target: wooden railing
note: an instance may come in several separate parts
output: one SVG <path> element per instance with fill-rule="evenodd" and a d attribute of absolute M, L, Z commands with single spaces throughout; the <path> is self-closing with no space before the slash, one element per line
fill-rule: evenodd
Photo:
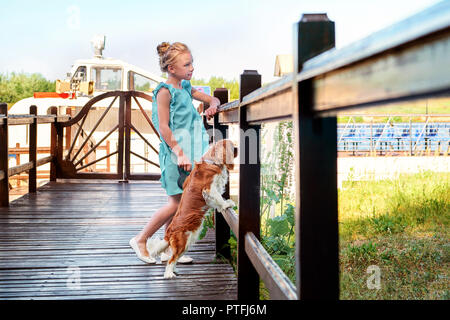
<path fill-rule="evenodd" d="M 240 77 L 240 100 L 228 102 L 228 92 L 223 89 L 216 90 L 213 94 L 221 100 L 220 113 L 214 117 L 213 126 L 225 137 L 227 124 L 239 124 L 240 132 L 239 201 L 238 214 L 229 208 L 223 215 L 216 213 L 216 238 L 217 252 L 226 257 L 231 256 L 227 245 L 231 229 L 237 238 L 238 300 L 259 300 L 259 276 L 263 279 L 272 299 L 339 299 L 338 207 L 337 200 L 337 125 L 336 116 L 339 111 L 450 94 L 450 74 L 445 66 L 450 66 L 450 1 L 438 4 L 420 13 L 340 50 L 333 49 L 335 44 L 334 22 L 328 20 L 326 14 L 304 15 L 294 29 L 294 73 L 261 88 L 261 76 L 255 71 L 245 70 Z M 257 163 L 249 164 L 250 146 L 245 141 L 246 132 L 251 129 L 259 135 L 260 125 L 265 121 L 292 120 L 294 124 L 295 145 L 296 223 L 296 287 L 294 287 L 259 242 L 260 228 L 260 181 L 259 136 L 252 148 L 257 151 Z"/>
<path fill-rule="evenodd" d="M 158 149 L 145 138 L 143 133 L 138 129 L 142 124 L 132 122 L 132 118 L 142 116 L 145 120 L 146 130 L 154 133 L 159 143 L 159 137 L 146 111 L 143 107 L 144 102 L 152 102 L 152 97 L 144 93 L 135 91 L 113 91 L 99 95 L 88 101 L 80 111 L 72 117 L 69 107 L 64 115 L 58 115 L 58 107 L 50 107 L 51 115 L 36 115 L 36 106 L 30 106 L 30 115 L 8 115 L 7 104 L 0 104 L 0 189 L 1 197 L 0 206 L 9 206 L 9 178 L 24 173 L 28 173 L 29 184 L 29 192 L 36 192 L 37 182 L 37 167 L 50 163 L 50 180 L 69 178 L 74 179 L 114 179 L 124 182 L 131 180 L 159 180 L 160 174 L 156 173 L 139 173 L 131 172 L 131 155 L 136 157 L 156 167 L 160 166 L 133 150 L 131 146 L 131 132 L 136 133 L 158 156 Z M 9 168 L 8 154 L 19 154 L 24 153 L 24 148 L 8 148 L 8 127 L 17 125 L 29 125 L 29 145 L 26 152 L 29 156 L 29 161 Z M 38 149 L 37 144 L 37 124 L 51 124 L 51 132 L 48 143 L 50 147 L 50 155 L 37 160 Z M 92 138 L 97 129 L 108 114 L 115 120 L 110 129 L 100 132 L 104 136 L 97 142 Z M 118 134 L 118 147 L 111 153 L 108 137 L 114 133 Z M 116 172 L 110 172 L 110 158 L 117 154 Z M 85 128 L 86 120 L 92 113 L 96 124 L 91 128 Z M 106 160 L 106 170 L 95 168 L 96 163 Z M 106 151 L 106 155 L 98 158 L 94 153 L 98 150 Z M 110 104 L 107 108 L 99 107 L 96 103 L 106 103 Z M 118 101 L 118 108 L 112 108 L 115 101 Z M 132 111 L 132 101 L 137 107 Z M 94 159 L 87 158 L 94 154 Z"/>
<path fill-rule="evenodd" d="M 137 124 L 133 124 L 132 117 L 143 117 L 148 130 L 155 135 L 159 144 L 159 136 L 147 112 L 143 107 L 144 102 L 152 102 L 152 97 L 142 92 L 134 91 L 111 91 L 95 97 L 89 101 L 74 117 L 67 121 L 58 123 L 57 127 L 56 140 L 59 147 L 57 151 L 57 178 L 86 179 L 117 179 L 124 182 L 130 180 L 159 180 L 160 174 L 156 173 L 137 173 L 131 172 L 131 155 L 136 157 L 158 168 L 159 165 L 133 150 L 131 146 L 131 132 L 135 133 L 142 139 L 143 143 L 150 148 L 158 155 L 158 147 L 151 144 L 139 130 Z M 114 134 L 117 135 L 117 148 L 108 151 L 104 157 L 94 159 L 90 161 L 86 157 L 101 148 L 101 144 Z M 100 172 L 94 170 L 90 172 L 81 172 L 103 160 L 109 161 L 112 156 L 117 156 L 116 172 Z M 89 140 L 102 124 L 108 116 L 113 116 L 109 120 L 109 127 L 101 132 L 102 138 L 96 143 L 88 147 L 83 155 L 81 152 Z M 94 112 L 95 125 L 87 130 L 88 135 L 83 139 L 79 136 L 86 124 L 86 119 Z M 68 132 L 75 133 L 71 139 L 64 139 L 64 129 Z M 109 107 L 96 110 L 96 103 L 105 103 Z M 81 142 L 77 152 L 75 146 L 77 142 Z M 136 105 L 136 109 L 132 110 L 132 102 Z M 112 107 L 117 101 L 117 108 Z M 62 149 L 66 150 L 64 156 Z"/>
<path fill-rule="evenodd" d="M 51 163 L 50 179 L 55 180 L 55 174 L 56 170 L 55 163 L 56 138 L 55 134 L 51 134 L 51 141 L 49 141 L 51 155 L 37 159 L 37 132 L 39 124 L 52 124 L 51 131 L 55 132 L 56 128 L 56 124 L 67 120 L 70 116 L 62 115 L 57 115 L 57 107 L 51 107 L 51 115 L 37 115 L 37 110 L 36 106 L 30 106 L 30 115 L 12 115 L 8 116 L 8 111 L 7 104 L 1 103 L 0 106 L 0 206 L 9 206 L 9 177 L 25 172 L 29 174 L 28 191 L 35 194 L 37 187 L 37 168 L 47 163 Z M 9 161 L 8 157 L 9 153 L 8 142 L 8 126 L 14 126 L 17 125 L 29 125 L 29 161 L 25 163 L 9 168 Z"/>

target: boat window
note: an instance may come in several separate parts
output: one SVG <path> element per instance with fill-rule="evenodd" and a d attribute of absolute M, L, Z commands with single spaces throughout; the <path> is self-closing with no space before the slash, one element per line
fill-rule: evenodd
<path fill-rule="evenodd" d="M 93 67 L 92 70 L 91 78 L 94 82 L 95 90 L 104 91 L 121 90 L 122 84 L 121 86 L 122 78 L 122 69 L 117 67 Z"/>
<path fill-rule="evenodd" d="M 79 66 L 73 75 L 70 86 L 71 86 L 71 90 L 77 90 L 79 83 L 82 82 L 86 81 L 87 76 L 86 71 L 86 66 Z"/>
<path fill-rule="evenodd" d="M 86 81 L 86 66 L 79 66 L 74 74 L 72 78 L 72 80 L 81 81 Z"/>
<path fill-rule="evenodd" d="M 158 83 L 158 82 L 153 80 L 149 78 L 131 71 L 130 70 L 129 77 L 129 90 L 141 91 L 146 92 L 152 92 L 156 87 Z"/>

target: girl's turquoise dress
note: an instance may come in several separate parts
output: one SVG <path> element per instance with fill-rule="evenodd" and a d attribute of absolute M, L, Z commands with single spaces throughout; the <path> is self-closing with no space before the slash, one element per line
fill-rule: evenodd
<path fill-rule="evenodd" d="M 194 161 L 199 161 L 202 156 L 207 150 L 209 146 L 209 136 L 206 131 L 203 124 L 202 118 L 194 107 L 192 102 L 191 87 L 190 81 L 182 80 L 181 85 L 182 89 L 174 88 L 172 85 L 161 82 L 153 92 L 152 113 L 152 121 L 161 138 L 159 153 L 159 160 L 161 172 L 161 177 L 160 181 L 168 196 L 182 193 L 183 191 L 178 185 L 178 179 L 180 176 L 177 163 L 177 158 L 164 140 L 160 133 L 159 126 L 158 111 L 156 99 L 158 92 L 163 87 L 167 88 L 171 94 L 170 109 L 169 126 L 178 144 L 182 149 L 184 153 L 191 161 L 192 166 L 194 166 Z"/>

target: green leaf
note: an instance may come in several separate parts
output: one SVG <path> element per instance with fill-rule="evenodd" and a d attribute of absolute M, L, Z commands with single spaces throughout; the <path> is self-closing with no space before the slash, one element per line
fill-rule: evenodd
<path fill-rule="evenodd" d="M 272 190 L 267 190 L 267 194 L 270 199 L 275 202 L 278 203 L 280 200 L 279 196 Z"/>
<path fill-rule="evenodd" d="M 200 240 L 204 238 L 209 228 L 214 229 L 214 225 L 213 218 L 214 210 L 207 210 L 209 211 L 205 214 L 204 219 L 202 223 L 202 229 L 199 235 L 199 237 L 198 239 Z"/>
<path fill-rule="evenodd" d="M 276 236 L 283 235 L 287 234 L 289 231 L 289 226 L 287 218 L 287 216 L 283 215 L 282 216 L 276 217 L 272 219 L 269 219 L 268 221 L 270 228 L 270 232 L 272 236 Z"/>
<path fill-rule="evenodd" d="M 290 204 L 286 204 L 286 208 L 284 212 L 284 215 L 286 215 L 288 221 L 291 226 L 294 226 L 295 224 L 295 208 L 294 206 Z"/>
<path fill-rule="evenodd" d="M 208 227 L 205 223 L 202 225 L 202 229 L 201 231 L 198 239 L 200 240 L 204 238 L 207 232 L 208 228 Z"/>

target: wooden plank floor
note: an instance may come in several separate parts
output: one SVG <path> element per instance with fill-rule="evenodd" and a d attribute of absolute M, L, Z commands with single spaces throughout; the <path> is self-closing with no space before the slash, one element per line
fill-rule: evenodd
<path fill-rule="evenodd" d="M 206 237 L 192 246 L 188 253 L 195 261 L 189 265 L 177 265 L 179 276 L 172 280 L 163 280 L 164 265 L 159 262 L 149 266 L 138 259 L 128 244 L 129 239 L 140 231 L 151 215 L 168 200 L 158 182 L 91 182 L 67 180 L 63 182 L 51 182 L 39 188 L 37 194 L 28 194 L 10 203 L 10 208 L 0 208 L 0 299 L 195 299 L 236 299 L 237 280 L 231 266 L 215 260 L 214 247 L 214 233 L 209 231 Z M 161 229 L 156 235 L 162 238 L 163 234 Z M 76 279 L 79 273 L 79 287 Z"/>

